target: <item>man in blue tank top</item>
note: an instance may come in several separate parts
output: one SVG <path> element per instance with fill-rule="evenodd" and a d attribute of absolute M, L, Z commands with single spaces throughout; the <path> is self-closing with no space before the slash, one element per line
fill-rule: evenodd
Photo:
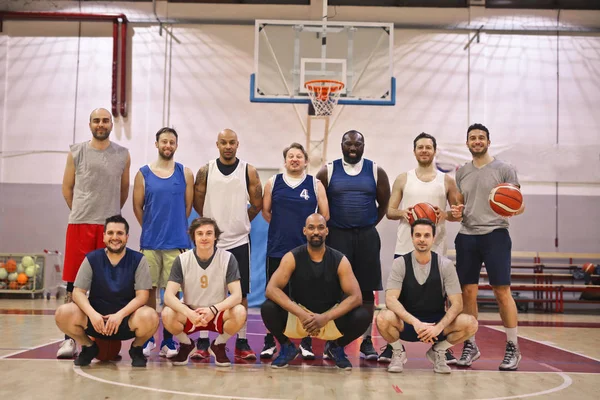
<path fill-rule="evenodd" d="M 153 163 L 141 167 L 135 177 L 133 195 L 133 208 L 135 216 L 142 228 L 140 243 L 141 251 L 149 262 L 152 285 L 149 297 L 148 305 L 156 310 L 156 288 L 165 288 L 170 274 L 172 265 L 177 256 L 192 246 L 187 233 L 187 220 L 191 212 L 193 197 L 193 174 L 191 170 L 174 161 L 174 155 L 178 146 L 178 133 L 173 129 L 165 127 L 157 131 L 155 145 L 158 150 L 158 159 Z M 163 328 L 163 339 L 161 343 L 159 355 L 170 358 L 177 354 L 177 349 L 171 333 Z M 148 356 L 156 346 L 154 336 L 144 345 L 144 355 Z"/>
<path fill-rule="evenodd" d="M 104 227 L 104 241 L 106 248 L 93 251 L 87 254 L 78 272 L 74 283 L 73 302 L 63 305 L 57 309 L 55 316 L 56 323 L 60 330 L 71 337 L 83 347 L 74 364 L 78 366 L 87 366 L 99 353 L 98 345 L 90 337 L 100 338 L 106 340 L 128 340 L 134 338 L 129 353 L 134 367 L 146 367 L 146 359 L 143 354 L 143 344 L 156 332 L 159 322 L 157 312 L 146 305 L 151 282 L 147 261 L 142 254 L 126 247 L 129 234 L 129 226 L 126 220 L 118 214 L 106 219 Z M 89 290 L 89 299 L 86 294 Z"/>
<path fill-rule="evenodd" d="M 364 136 L 358 131 L 352 130 L 343 134 L 341 146 L 343 157 L 322 167 L 317 176 L 326 189 L 330 208 L 329 235 L 327 239 L 327 245 L 343 253 L 349 260 L 360 286 L 364 304 L 373 314 L 374 308 L 374 291 L 381 290 L 380 238 L 376 226 L 386 214 L 390 197 L 390 187 L 388 177 L 384 170 L 372 161 L 363 158 L 364 146 Z M 375 360 L 379 357 L 373 346 L 371 338 L 371 324 L 364 334 L 360 349 L 362 355 L 368 360 Z"/>
<path fill-rule="evenodd" d="M 306 174 L 306 168 L 308 161 L 308 154 L 300 143 L 293 143 L 283 150 L 285 172 L 275 175 L 269 179 L 264 189 L 262 215 L 269 224 L 267 247 L 266 273 L 268 282 L 287 252 L 306 243 L 306 238 L 301 231 L 308 216 L 318 211 L 327 221 L 329 217 L 329 211 L 326 193 L 322 183 L 314 177 Z M 276 344 L 273 336 L 269 331 L 265 337 L 264 346 L 260 354 L 260 358 L 271 358 L 276 351 Z M 311 337 L 307 336 L 302 341 L 300 348 L 303 359 L 314 359 Z"/>

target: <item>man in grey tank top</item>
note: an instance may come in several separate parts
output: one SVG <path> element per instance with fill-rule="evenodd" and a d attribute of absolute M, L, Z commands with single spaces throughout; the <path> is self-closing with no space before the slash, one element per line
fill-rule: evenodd
<path fill-rule="evenodd" d="M 511 252 L 512 244 L 508 229 L 508 219 L 498 215 L 490 208 L 488 199 L 491 190 L 500 183 L 508 183 L 520 186 L 515 168 L 511 165 L 493 157 L 487 151 L 490 144 L 488 128 L 481 124 L 473 124 L 467 130 L 467 146 L 473 157 L 473 161 L 464 165 L 456 172 L 456 182 L 461 194 L 460 204 L 451 206 L 453 217 L 462 218 L 461 228 L 455 240 L 457 271 L 462 288 L 464 312 L 477 317 L 477 298 L 479 278 L 482 262 L 485 265 L 494 294 L 500 310 L 500 314 L 507 337 L 505 355 L 499 370 L 517 370 L 521 357 L 517 337 L 517 308 L 510 291 L 511 277 Z M 481 356 L 473 336 L 464 342 L 463 352 L 456 365 L 469 366 Z M 524 204 L 516 214 L 524 213 Z"/>
<path fill-rule="evenodd" d="M 67 295 L 64 302 L 70 302 L 73 290 L 73 283 L 86 254 L 104 246 L 103 239 L 104 222 L 107 217 L 120 214 L 121 209 L 128 197 L 130 157 L 127 149 L 109 140 L 113 125 L 111 113 L 102 107 L 91 112 L 89 124 L 92 135 L 92 140 L 71 145 L 65 169 L 62 186 L 62 192 L 70 212 L 67 230 L 63 274 L 63 280 L 67 282 Z M 66 336 L 57 353 L 57 358 L 71 358 L 77 354 L 74 340 Z"/>

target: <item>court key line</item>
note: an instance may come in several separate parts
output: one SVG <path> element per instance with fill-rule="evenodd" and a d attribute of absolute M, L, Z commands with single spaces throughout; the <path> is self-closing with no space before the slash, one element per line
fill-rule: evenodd
<path fill-rule="evenodd" d="M 557 374 L 563 378 L 563 383 L 556 387 L 542 391 L 533 393 L 502 397 L 479 399 L 476 400 L 501 400 L 516 399 L 532 397 L 540 396 L 557 392 L 565 389 L 570 386 L 573 382 L 571 378 L 565 373 L 560 372 L 555 374 Z"/>
<path fill-rule="evenodd" d="M 23 353 L 50 345 L 64 340 L 65 339 L 61 339 L 57 340 L 54 340 L 50 342 L 37 346 L 29 348 L 23 349 L 25 350 L 20 350 L 16 352 L 10 353 L 6 355 L 2 356 L 0 356 L 0 359 L 6 359 L 13 356 Z"/>

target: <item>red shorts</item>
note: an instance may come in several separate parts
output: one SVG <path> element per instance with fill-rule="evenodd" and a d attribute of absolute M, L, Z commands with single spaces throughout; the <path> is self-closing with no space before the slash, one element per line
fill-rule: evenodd
<path fill-rule="evenodd" d="M 67 228 L 63 275 L 63 280 L 67 282 L 74 282 L 78 271 L 87 253 L 100 248 L 104 248 L 103 236 L 104 226 L 97 224 L 69 224 Z"/>
<path fill-rule="evenodd" d="M 222 335 L 223 331 L 223 326 L 224 322 L 223 320 L 224 312 L 220 311 L 206 326 L 202 326 L 198 327 L 194 326 L 189 319 L 187 319 L 185 325 L 184 329 L 184 333 L 189 334 L 200 331 L 210 331 L 217 332 Z"/>

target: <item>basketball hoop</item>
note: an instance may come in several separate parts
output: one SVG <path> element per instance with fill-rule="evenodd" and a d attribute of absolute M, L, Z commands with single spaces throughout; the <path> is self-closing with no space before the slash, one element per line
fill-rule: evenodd
<path fill-rule="evenodd" d="M 344 82 L 333 80 L 312 80 L 306 82 L 304 85 L 307 90 L 317 116 L 330 116 L 338 102 L 342 90 L 345 86 Z"/>

